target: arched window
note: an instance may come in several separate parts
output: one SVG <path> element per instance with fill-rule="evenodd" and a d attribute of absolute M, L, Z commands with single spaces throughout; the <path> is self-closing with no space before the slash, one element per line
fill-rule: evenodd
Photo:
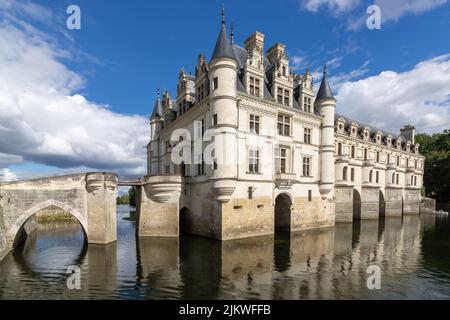
<path fill-rule="evenodd" d="M 347 173 L 348 169 L 349 168 L 345 167 L 343 169 L 343 180 L 346 181 L 347 181 Z"/>

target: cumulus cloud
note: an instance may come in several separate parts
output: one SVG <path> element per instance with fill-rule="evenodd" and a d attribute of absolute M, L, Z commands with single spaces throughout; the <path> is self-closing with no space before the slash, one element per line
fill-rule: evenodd
<path fill-rule="evenodd" d="M 391 20 L 396 21 L 404 15 L 409 14 L 419 14 L 430 10 L 447 3 L 447 0 L 376 0 L 375 3 L 377 5 L 381 8 L 381 17 L 383 22 L 389 21 Z"/>
<path fill-rule="evenodd" d="M 303 8 L 311 12 L 318 12 L 321 8 L 325 8 L 332 12 L 334 12 L 337 14 L 349 11 L 355 8 L 360 2 L 360 0 L 301 0 L 301 4 Z"/>
<path fill-rule="evenodd" d="M 431 133 L 450 128 L 450 54 L 448 54 L 418 63 L 412 70 L 403 72 L 385 71 L 375 76 L 356 81 L 349 81 L 342 84 L 337 92 L 337 97 L 338 112 L 355 119 L 360 120 L 391 131 L 398 132 L 399 128 L 407 124 L 415 125 L 419 132 L 427 132 Z"/>
<path fill-rule="evenodd" d="M 379 6 L 381 10 L 381 17 L 382 23 L 399 20 L 402 17 L 409 14 L 414 14 L 418 15 L 448 3 L 448 0 L 377 0 L 373 1 L 363 0 L 300 0 L 301 7 L 306 10 L 315 13 L 323 9 L 326 10 L 336 17 L 340 17 L 344 16 L 348 17 L 347 21 L 347 25 L 350 30 L 357 30 L 364 26 L 368 16 L 366 10 L 368 6 L 374 4 Z"/>
<path fill-rule="evenodd" d="M 148 121 L 143 117 L 135 115 L 124 115 L 113 112 L 109 106 L 96 103 L 88 100 L 80 93 L 86 84 L 82 76 L 67 67 L 61 62 L 62 58 L 71 58 L 71 54 L 55 45 L 54 40 L 43 34 L 26 22 L 10 18 L 14 12 L 11 1 L 2 2 L 0 15 L 3 19 L 0 25 L 0 168 L 19 161 L 29 161 L 61 168 L 70 168 L 83 167 L 102 170 L 110 170 L 133 174 L 145 174 L 145 157 L 144 147 L 148 141 Z M 3 176 L 12 173 L 3 169 Z M 40 11 L 35 8 L 30 13 Z"/>

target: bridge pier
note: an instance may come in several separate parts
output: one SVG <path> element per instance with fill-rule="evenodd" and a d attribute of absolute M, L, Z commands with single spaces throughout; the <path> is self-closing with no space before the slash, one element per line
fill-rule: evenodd
<path fill-rule="evenodd" d="M 87 202 L 88 224 L 87 238 L 90 244 L 107 244 L 117 240 L 117 228 L 116 205 L 118 178 L 115 174 L 105 173 L 87 173 L 86 178 Z"/>
<path fill-rule="evenodd" d="M 181 176 L 174 176 L 169 175 L 165 176 L 146 176 L 143 185 L 141 189 L 137 211 L 137 234 L 141 237 L 145 236 L 162 237 L 179 237 L 179 201 L 181 189 Z"/>

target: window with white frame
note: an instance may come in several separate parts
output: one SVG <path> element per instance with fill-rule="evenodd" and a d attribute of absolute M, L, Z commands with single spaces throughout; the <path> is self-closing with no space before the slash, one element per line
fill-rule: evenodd
<path fill-rule="evenodd" d="M 312 133 L 311 135 L 312 130 L 309 128 L 304 128 L 304 143 L 307 144 L 311 144 L 312 138 L 311 140 Z"/>
<path fill-rule="evenodd" d="M 249 173 L 259 173 L 260 171 L 260 150 L 256 149 L 250 149 L 249 148 L 248 153 Z"/>
<path fill-rule="evenodd" d="M 291 117 L 284 115 L 278 115 L 278 123 L 277 121 L 278 134 L 285 136 L 290 136 L 291 118 Z"/>
<path fill-rule="evenodd" d="M 250 77 L 249 90 L 251 95 L 258 97 L 260 96 L 260 78 Z"/>
<path fill-rule="evenodd" d="M 312 175 L 311 165 L 312 163 L 312 157 L 308 156 L 304 156 L 303 159 L 303 176 L 306 177 L 311 177 Z"/>
<path fill-rule="evenodd" d="M 249 126 L 250 132 L 254 133 L 259 134 L 260 122 L 260 117 L 256 115 L 251 114 L 250 117 L 249 122 Z"/>
<path fill-rule="evenodd" d="M 288 149 L 286 148 L 280 147 L 275 149 L 275 172 L 278 173 L 286 173 L 288 168 L 287 169 L 288 161 Z"/>

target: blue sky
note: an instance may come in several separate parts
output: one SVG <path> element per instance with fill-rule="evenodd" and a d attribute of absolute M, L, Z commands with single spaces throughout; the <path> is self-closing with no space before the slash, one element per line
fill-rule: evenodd
<path fill-rule="evenodd" d="M 179 69 L 194 70 L 198 53 L 203 52 L 209 59 L 219 30 L 221 1 L 199 0 L 188 2 L 182 1 L 32 0 L 0 0 L 0 48 L 12 53 L 0 55 L 0 78 L 11 87 L 0 87 L 0 124 L 0 133 L 5 138 L 0 143 L 0 176 L 12 178 L 93 169 L 115 170 L 127 174 L 145 174 L 145 154 L 142 148 L 148 140 L 147 118 L 151 111 L 157 88 L 168 89 L 174 95 Z M 232 20 L 236 26 L 235 42 L 241 44 L 255 29 L 266 34 L 265 49 L 277 42 L 285 43 L 294 71 L 301 73 L 309 66 L 320 81 L 320 69 L 325 62 L 329 62 L 331 81 L 338 100 L 338 111 L 389 130 L 397 130 L 406 123 L 415 124 L 420 132 L 436 132 L 450 127 L 450 69 L 450 1 L 444 0 L 267 0 L 249 1 L 225 0 L 228 27 Z M 369 30 L 365 25 L 367 6 L 375 3 L 381 7 L 382 26 L 380 30 Z M 65 26 L 67 16 L 66 9 L 71 3 L 81 7 L 81 30 L 67 30 Z"/>

